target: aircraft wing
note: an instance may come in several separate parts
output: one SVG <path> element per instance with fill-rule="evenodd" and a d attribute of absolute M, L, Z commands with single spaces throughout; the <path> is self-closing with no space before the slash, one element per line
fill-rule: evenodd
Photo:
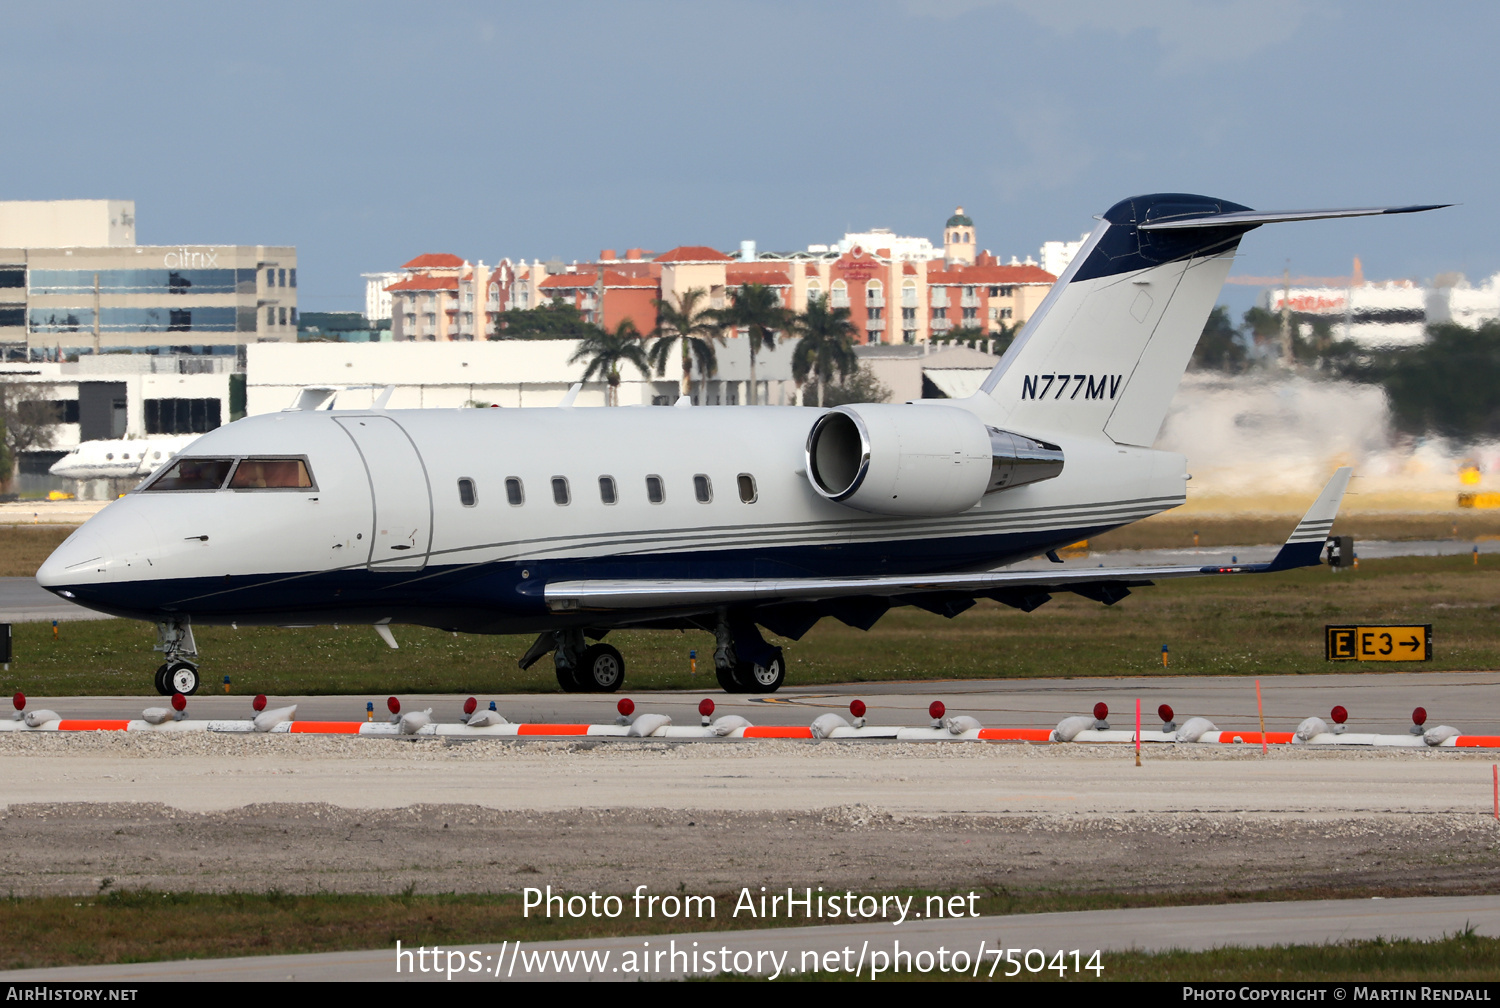
<path fill-rule="evenodd" d="M 1153 566 L 1014 571 L 1010 570 L 925 575 L 771 579 L 589 580 L 549 583 L 545 588 L 545 602 L 552 611 L 613 611 L 804 600 L 809 601 L 859 596 L 893 597 L 948 592 L 976 595 L 1029 589 L 1038 595 L 1052 590 L 1073 591 L 1110 604 L 1129 593 L 1124 589 L 1168 578 L 1271 572 L 1316 565 L 1351 476 L 1351 468 L 1339 468 L 1276 555 L 1269 563 L 1199 566 Z"/>

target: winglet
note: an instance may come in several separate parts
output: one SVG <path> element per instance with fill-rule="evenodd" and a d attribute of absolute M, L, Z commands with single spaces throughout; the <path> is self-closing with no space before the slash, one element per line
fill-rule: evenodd
<path fill-rule="evenodd" d="M 1317 565 L 1320 561 L 1321 553 L 1352 474 L 1351 467 L 1340 467 L 1335 473 L 1283 545 L 1281 549 L 1265 570 L 1274 571 Z"/>

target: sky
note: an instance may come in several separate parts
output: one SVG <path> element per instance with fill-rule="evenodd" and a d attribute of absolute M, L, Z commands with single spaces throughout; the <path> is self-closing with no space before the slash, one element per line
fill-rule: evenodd
<path fill-rule="evenodd" d="M 451 252 L 469 259 L 591 259 L 603 248 L 733 247 L 750 238 L 763 250 L 792 250 L 877 226 L 934 239 L 957 204 L 974 219 L 979 246 L 1024 258 L 1049 239 L 1076 240 L 1116 200 L 1144 192 L 1201 192 L 1264 210 L 1443 202 L 1463 205 L 1422 215 L 1268 226 L 1246 237 L 1236 275 L 1345 275 L 1358 254 L 1368 278 L 1425 278 L 1456 270 L 1477 281 L 1500 270 L 1500 205 L 1491 182 L 1500 153 L 1498 4 L 1327 0 L 820 0 L 485 3 L 81 3 L 10 0 L 0 35 L 0 80 L 11 126 L 0 165 L 0 199 L 133 198 L 144 244 L 293 244 L 298 251 L 302 311 L 363 310 L 363 272 L 389 270 L 424 252 Z M 1254 290 L 1228 287 L 1225 300 L 1243 308 Z"/>

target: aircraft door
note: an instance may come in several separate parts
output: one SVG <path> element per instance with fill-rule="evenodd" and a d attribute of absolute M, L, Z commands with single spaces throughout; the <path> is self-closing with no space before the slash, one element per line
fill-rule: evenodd
<path fill-rule="evenodd" d="M 432 504 L 429 484 L 424 464 L 410 436 L 393 418 L 382 416 L 334 417 L 353 440 L 364 462 L 372 494 L 374 519 L 370 536 L 370 551 L 367 562 L 371 570 L 409 571 L 422 569 L 426 564 L 432 537 Z"/>

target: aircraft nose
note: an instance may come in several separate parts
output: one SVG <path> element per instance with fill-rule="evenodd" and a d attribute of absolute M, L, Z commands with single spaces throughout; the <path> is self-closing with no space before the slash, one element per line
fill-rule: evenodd
<path fill-rule="evenodd" d="M 158 543 L 153 527 L 127 500 L 121 500 L 111 504 L 69 536 L 47 559 L 37 571 L 36 578 L 43 587 L 54 590 L 115 580 L 123 576 L 128 569 L 138 565 L 147 565 L 151 556 L 158 552 Z"/>

